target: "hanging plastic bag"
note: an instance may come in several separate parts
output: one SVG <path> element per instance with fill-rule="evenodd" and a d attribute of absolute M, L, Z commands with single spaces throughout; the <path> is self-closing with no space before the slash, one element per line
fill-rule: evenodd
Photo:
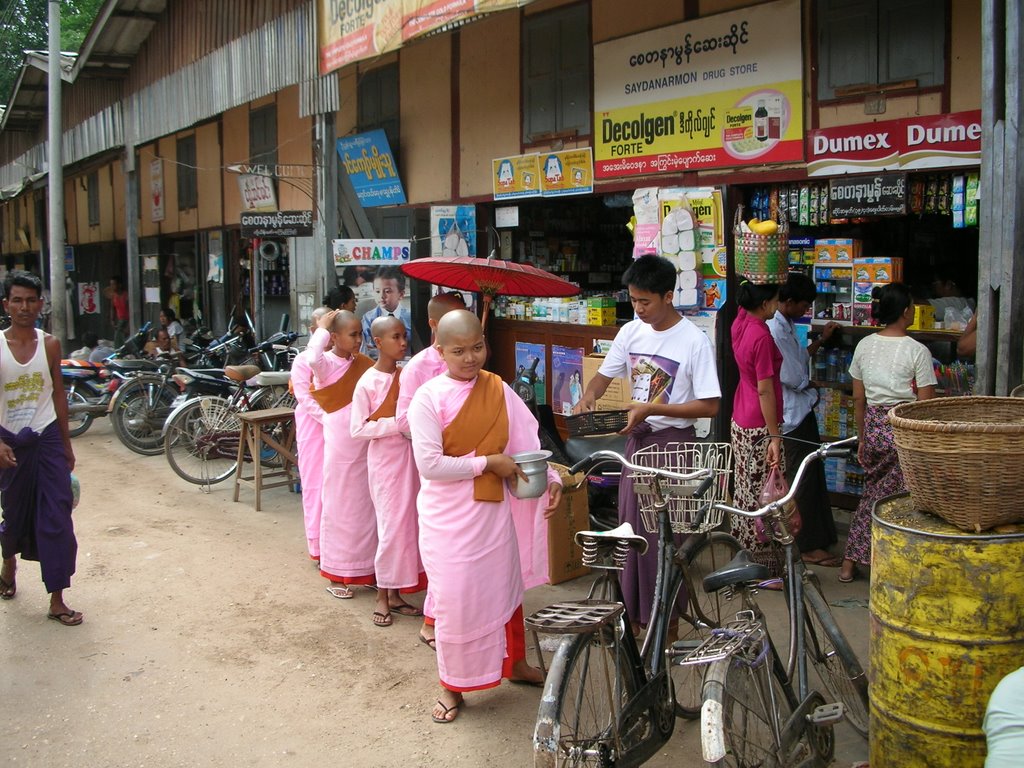
<path fill-rule="evenodd" d="M 777 467 L 771 467 L 767 476 L 760 495 L 759 503 L 762 507 L 785 496 L 789 491 L 789 485 L 781 469 Z M 787 527 L 790 534 L 796 536 L 802 528 L 802 518 L 794 500 L 786 505 L 785 509 L 788 513 Z M 756 518 L 754 522 L 755 534 L 759 543 L 766 544 L 774 539 L 767 527 L 766 518 Z"/>

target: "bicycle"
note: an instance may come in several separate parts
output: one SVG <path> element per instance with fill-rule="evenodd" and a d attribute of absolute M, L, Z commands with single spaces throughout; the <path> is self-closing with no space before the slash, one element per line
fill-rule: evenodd
<path fill-rule="evenodd" d="M 548 671 L 534 734 L 535 766 L 630 766 L 644 763 L 671 737 L 679 710 L 665 647 L 672 617 L 670 610 L 683 583 L 688 587 L 687 610 L 680 616 L 696 630 L 706 631 L 718 624 L 717 605 L 702 604 L 692 585 L 694 572 L 730 558 L 740 547 L 733 537 L 709 530 L 714 527 L 710 519 L 678 549 L 673 536 L 673 515 L 678 524 L 690 509 L 670 511 L 670 501 L 700 499 L 711 489 L 724 495 L 728 479 L 728 469 L 698 468 L 688 473 L 653 465 L 653 452 L 650 464 L 630 462 L 616 452 L 601 450 L 573 467 L 573 474 L 586 466 L 585 478 L 599 465 L 613 461 L 638 474 L 635 481 L 642 498 L 649 497 L 645 526 L 653 519 L 658 537 L 658 573 L 650 623 L 642 648 L 638 648 L 623 601 L 618 576 L 631 549 L 642 555 L 648 550 L 648 540 L 635 534 L 628 522 L 608 532 L 582 531 L 576 534 L 586 565 L 603 571 L 585 600 L 557 604 L 538 611 L 525 621 L 532 633 L 542 632 L 562 635 Z M 703 445 L 695 443 L 676 448 L 682 464 L 698 457 Z M 684 640 L 672 654 L 682 656 L 691 644 Z M 702 449 L 710 454 L 719 448 L 713 443 Z"/>
<path fill-rule="evenodd" d="M 182 388 L 200 388 L 204 385 L 231 392 L 228 396 L 205 394 L 185 401 L 171 413 L 163 430 L 163 447 L 170 466 L 177 475 L 188 482 L 207 487 L 230 478 L 236 471 L 241 429 L 238 413 L 280 407 L 295 408 L 295 398 L 288 388 L 290 373 L 286 371 L 273 371 L 258 373 L 247 381 L 233 381 L 190 369 L 180 369 L 174 378 Z M 263 463 L 272 465 L 281 458 L 269 449 L 268 454 L 258 457 Z M 233 371 L 229 366 L 224 373 L 230 377 Z M 271 435 L 280 441 L 282 435 Z"/>
<path fill-rule="evenodd" d="M 724 594 L 727 599 L 738 593 L 744 603 L 735 620 L 712 632 L 710 638 L 680 661 L 681 665 L 705 667 L 702 715 L 702 746 L 705 763 L 716 766 L 827 766 L 834 753 L 833 725 L 844 717 L 863 736 L 867 736 L 868 714 L 867 683 L 864 671 L 832 615 L 815 574 L 806 567 L 787 528 L 788 505 L 812 462 L 830 456 L 847 455 L 856 437 L 821 446 L 802 460 L 789 493 L 759 510 L 745 511 L 718 502 L 712 506 L 728 514 L 764 519 L 773 539 L 783 547 L 786 565 L 783 580 L 789 611 L 790 635 L 787 662 L 784 666 L 756 601 L 757 584 L 770 576 L 767 566 L 752 561 L 744 549 L 728 565 L 704 578 L 705 591 Z M 807 665 L 809 659 L 834 703 L 828 703 L 819 691 L 810 690 Z"/>

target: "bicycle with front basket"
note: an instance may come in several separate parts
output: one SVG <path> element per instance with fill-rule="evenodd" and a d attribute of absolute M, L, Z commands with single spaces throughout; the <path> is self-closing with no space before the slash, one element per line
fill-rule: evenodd
<path fill-rule="evenodd" d="M 713 631 L 704 643 L 681 660 L 681 664 L 705 669 L 702 714 L 702 746 L 705 763 L 714 766 L 773 766 L 777 768 L 827 766 L 832 760 L 834 748 L 833 724 L 844 718 L 865 738 L 868 726 L 867 680 L 860 663 L 832 615 L 815 574 L 804 564 L 787 525 L 790 504 L 811 463 L 829 456 L 847 456 L 857 437 L 821 446 L 802 461 L 788 494 L 755 511 L 745 511 L 718 502 L 713 507 L 729 514 L 763 519 L 772 537 L 783 549 L 786 567 L 783 579 L 789 610 L 789 643 L 787 663 L 783 664 L 757 602 L 757 584 L 770 576 L 767 566 L 752 561 L 744 549 L 727 566 L 703 578 L 706 592 L 741 597 L 743 607 L 734 620 Z M 808 660 L 815 669 L 832 703 L 809 685 Z"/>
<path fill-rule="evenodd" d="M 535 764 L 539 766 L 630 766 L 643 764 L 672 736 L 677 715 L 695 716 L 699 709 L 700 680 L 692 668 L 673 667 L 670 660 L 687 652 L 719 623 L 720 607 L 714 594 L 707 601 L 691 584 L 727 561 L 740 549 L 734 538 L 715 530 L 714 512 L 695 525 L 704 497 L 725 498 L 732 452 L 728 445 L 688 443 L 636 452 L 633 463 L 613 451 L 598 451 L 572 469 L 574 474 L 585 466 L 588 474 L 602 464 L 614 461 L 634 473 L 634 487 L 640 496 L 644 526 L 658 534 L 658 573 L 651 616 L 642 648 L 638 646 L 623 601 L 618 576 L 631 549 L 644 555 L 649 543 L 627 523 L 608 532 L 583 531 L 576 534 L 586 565 L 603 571 L 585 600 L 556 604 L 531 615 L 526 621 L 528 629 L 561 636 L 547 675 L 534 735 Z M 666 642 L 673 619 L 671 609 L 684 582 L 688 591 L 679 626 L 689 625 L 688 636 L 666 652 Z M 694 533 L 678 547 L 673 530 Z"/>

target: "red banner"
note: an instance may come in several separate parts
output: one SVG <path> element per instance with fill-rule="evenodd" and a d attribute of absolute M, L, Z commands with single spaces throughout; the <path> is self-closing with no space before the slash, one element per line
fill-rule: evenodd
<path fill-rule="evenodd" d="M 934 115 L 824 129 L 808 132 L 806 151 L 809 176 L 829 176 L 847 173 L 865 173 L 886 170 L 910 170 L 978 165 L 981 158 L 981 114 L 979 110 L 958 113 Z"/>

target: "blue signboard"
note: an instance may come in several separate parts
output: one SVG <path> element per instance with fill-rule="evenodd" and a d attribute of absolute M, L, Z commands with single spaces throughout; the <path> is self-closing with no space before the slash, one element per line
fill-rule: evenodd
<path fill-rule="evenodd" d="M 395 161 L 383 129 L 337 139 L 336 145 L 339 156 L 363 207 L 404 204 L 406 199 Z"/>

